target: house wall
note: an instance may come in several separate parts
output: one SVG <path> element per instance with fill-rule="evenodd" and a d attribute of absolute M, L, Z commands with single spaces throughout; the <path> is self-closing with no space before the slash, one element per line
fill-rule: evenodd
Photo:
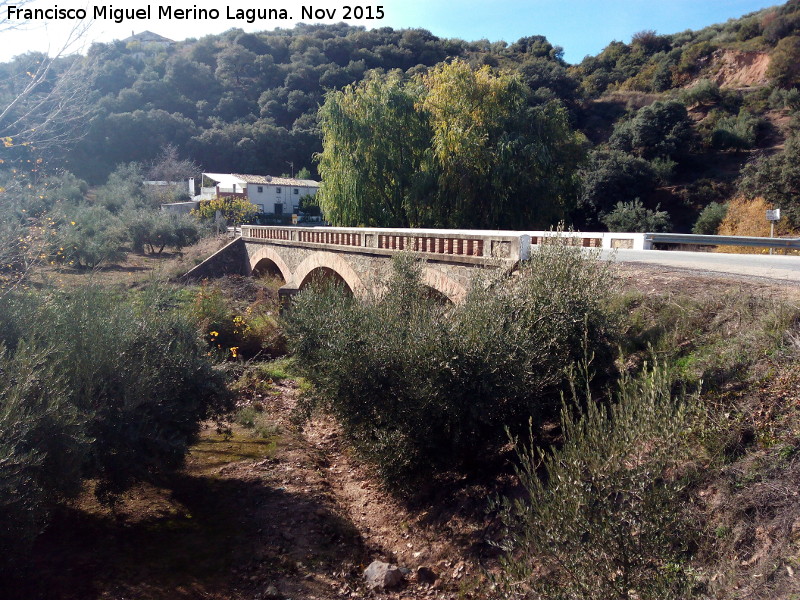
<path fill-rule="evenodd" d="M 289 214 L 296 213 L 302 198 L 306 196 L 313 195 L 318 189 L 317 187 L 305 186 L 290 186 L 271 184 L 261 184 L 247 183 L 247 195 L 251 203 L 263 208 L 263 212 L 270 213 L 275 213 L 275 204 L 281 204 L 283 214 Z"/>
<path fill-rule="evenodd" d="M 221 184 L 217 184 L 215 188 L 217 196 L 234 196 L 247 197 L 247 187 L 235 183 L 230 186 L 226 186 Z"/>
<path fill-rule="evenodd" d="M 189 214 L 191 211 L 199 209 L 200 201 L 186 201 L 188 202 L 166 203 L 160 205 L 161 210 L 167 212 L 174 214 Z"/>

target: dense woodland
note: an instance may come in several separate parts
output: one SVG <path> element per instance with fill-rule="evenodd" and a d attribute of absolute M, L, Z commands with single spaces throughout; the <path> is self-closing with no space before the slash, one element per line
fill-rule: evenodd
<path fill-rule="evenodd" d="M 331 160 L 344 150 L 335 145 L 331 108 L 341 93 L 357 96 L 376 84 L 405 88 L 407 106 L 430 117 L 415 134 L 412 123 L 401 153 L 438 154 L 439 166 L 412 161 L 402 167 L 428 178 L 414 183 L 417 198 L 427 202 L 430 215 L 398 215 L 387 204 L 398 200 L 377 200 L 383 218 L 357 214 L 337 221 L 366 224 L 530 227 L 552 225 L 560 219 L 581 228 L 645 228 L 714 231 L 727 203 L 738 196 L 784 207 L 788 228 L 798 228 L 797 111 L 800 106 L 800 3 L 794 1 L 701 30 L 665 35 L 643 30 L 628 44 L 614 40 L 600 53 L 572 66 L 563 61 L 562 50 L 536 34 L 510 43 L 439 38 L 426 30 L 365 29 L 346 25 L 306 25 L 252 34 L 234 29 L 218 35 L 176 43 L 168 48 L 121 42 L 92 45 L 86 57 L 66 56 L 48 64 L 46 57 L 30 52 L 0 66 L 0 105 L 8 107 L 0 118 L 0 135 L 7 139 L 3 167 L 40 162 L 37 175 L 68 172 L 92 186 L 102 184 L 118 166 L 134 162 L 148 165 L 169 145 L 205 170 L 278 174 L 305 167 L 336 182 Z M 504 102 L 481 113 L 437 111 L 431 92 L 423 102 L 418 91 L 426 77 L 429 93 L 436 75 L 431 68 L 454 60 L 514 88 Z M 440 77 L 439 91 L 454 105 L 481 97 L 480 85 L 452 87 Z M 473 137 L 447 149 L 441 145 L 442 130 L 456 130 L 459 118 L 471 123 Z M 360 130 L 366 140 L 397 124 L 388 111 Z M 754 77 L 726 78 L 732 59 L 736 71 L 759 59 L 769 64 Z M 507 153 L 514 175 L 486 159 Z M 367 148 L 361 162 L 376 165 L 392 157 L 370 155 Z M 353 193 L 355 182 L 341 183 L 341 194 Z M 482 198 L 481 202 L 460 198 L 454 210 L 451 195 Z M 334 222 L 342 211 L 328 200 Z M 383 169 L 401 169 L 397 164 L 383 162 Z M 324 136 L 333 140 L 322 155 Z M 375 184 L 374 172 L 362 176 Z"/>

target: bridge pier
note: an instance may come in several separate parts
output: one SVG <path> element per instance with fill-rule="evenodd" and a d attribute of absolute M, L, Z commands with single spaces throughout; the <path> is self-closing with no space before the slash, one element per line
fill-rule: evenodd
<path fill-rule="evenodd" d="M 281 313 L 285 312 L 290 306 L 293 298 L 300 290 L 297 286 L 291 285 L 284 285 L 278 289 L 279 309 Z"/>

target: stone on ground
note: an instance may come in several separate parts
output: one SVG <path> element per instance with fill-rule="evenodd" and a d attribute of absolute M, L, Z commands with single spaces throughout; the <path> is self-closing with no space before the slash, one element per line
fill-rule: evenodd
<path fill-rule="evenodd" d="M 384 590 L 396 587 L 402 583 L 404 577 L 400 569 L 397 566 L 375 560 L 364 570 L 364 575 L 368 587 L 373 590 Z"/>

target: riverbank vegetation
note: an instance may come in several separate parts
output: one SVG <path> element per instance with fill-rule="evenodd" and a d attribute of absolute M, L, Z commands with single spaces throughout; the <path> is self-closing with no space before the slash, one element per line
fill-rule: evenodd
<path fill-rule="evenodd" d="M 661 293 L 569 245 L 542 245 L 521 272 L 478 282 L 463 305 L 453 306 L 420 285 L 413 256 L 400 257 L 382 295 L 361 302 L 336 287 L 311 286 L 300 294 L 285 319 L 278 319 L 275 283 L 234 277 L 189 288 L 140 275 L 136 285 L 5 288 L 2 299 L 3 338 L 2 509 L 9 527 L 3 540 L 15 548 L 7 557 L 4 579 L 31 591 L 25 564 L 77 506 L 104 506 L 125 512 L 146 489 L 187 489 L 183 467 L 188 452 L 192 469 L 209 469 L 191 448 L 197 440 L 216 457 L 229 429 L 231 452 L 222 464 L 247 477 L 305 444 L 300 423 L 311 433 L 328 414 L 373 484 L 360 490 L 390 490 L 409 511 L 429 514 L 425 536 L 444 535 L 439 517 L 479 489 L 465 518 L 486 531 L 449 557 L 483 566 L 469 583 L 480 597 L 561 598 L 564 589 L 595 590 L 603 597 L 634 588 L 640 597 L 736 597 L 733 590 L 756 574 L 768 581 L 763 590 L 794 590 L 790 570 L 769 570 L 776 560 L 791 567 L 791 517 L 799 508 L 789 495 L 776 495 L 781 479 L 794 477 L 795 420 L 800 312 L 797 298 L 748 287 L 735 291 L 722 282 L 667 283 Z M 293 575 L 263 564 L 265 577 L 292 583 Z M 258 527 L 255 523 L 236 537 L 254 545 Z M 191 536 L 217 535 L 207 521 Z M 770 527 L 770 544 L 758 537 L 758 527 Z M 157 534 L 166 544 L 174 534 L 168 528 Z M 288 351 L 289 361 L 268 362 Z M 768 496 L 778 510 L 759 503 Z M 737 556 L 754 557 L 745 567 Z"/>
<path fill-rule="evenodd" d="M 328 218 L 343 225 L 545 227 L 562 219 L 579 227 L 747 233 L 765 209 L 779 205 L 785 210 L 779 233 L 798 228 L 797 39 L 800 5 L 795 0 L 721 25 L 670 35 L 642 32 L 572 66 L 540 35 L 510 43 L 447 41 L 427 32 L 314 25 L 254 34 L 235 31 L 159 48 L 97 43 L 85 57 L 58 58 L 47 78 L 31 88 L 19 86 L 41 57 L 25 54 L 0 68 L 0 210 L 0 594 L 12 598 L 332 598 L 368 596 L 360 572 L 374 557 L 428 570 L 403 584 L 408 598 L 786 598 L 799 594 L 800 298 L 787 286 L 612 265 L 559 241 L 539 247 L 519 270 L 478 279 L 462 304 L 453 305 L 422 284 L 415 256 L 402 256 L 371 298 L 356 299 L 343 288 L 313 284 L 297 295 L 288 313 L 280 316 L 276 280 L 234 277 L 194 284 L 179 277 L 225 242 L 196 217 L 161 214 L 157 205 L 195 191 L 143 185 L 144 178 L 173 181 L 200 170 L 282 173 L 287 162 L 325 176 L 319 200 Z M 63 122 L 46 118 L 61 93 L 86 98 Z"/>

